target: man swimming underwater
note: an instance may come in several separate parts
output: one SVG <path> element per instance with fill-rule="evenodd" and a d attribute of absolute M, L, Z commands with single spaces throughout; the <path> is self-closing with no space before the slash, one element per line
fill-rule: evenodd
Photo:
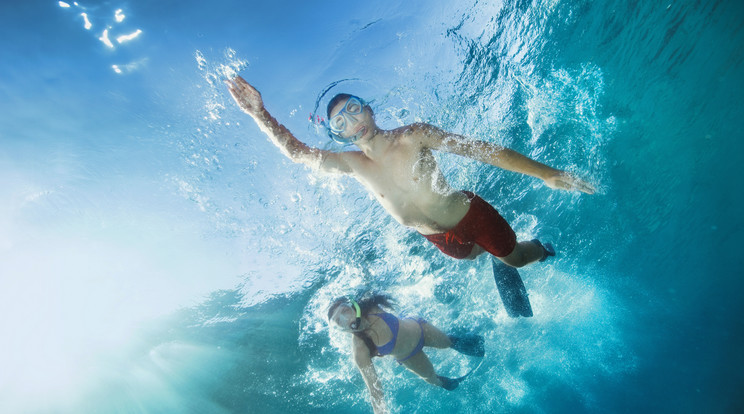
<path fill-rule="evenodd" d="M 448 185 L 431 151 L 444 151 L 467 157 L 505 169 L 542 179 L 550 188 L 594 193 L 594 187 L 569 173 L 549 167 L 502 146 L 479 140 L 472 140 L 425 123 L 417 123 L 390 130 L 382 130 L 376 125 L 371 108 L 360 98 L 345 94 L 336 95 L 328 104 L 329 129 L 335 141 L 354 143 L 360 151 L 333 152 L 307 146 L 276 120 L 265 108 L 260 93 L 241 77 L 238 76 L 226 82 L 231 94 L 241 109 L 255 120 L 259 127 L 283 153 L 293 161 L 324 171 L 348 174 L 357 179 L 398 222 L 417 231 L 433 243 L 444 253 L 457 259 L 474 258 L 485 250 L 510 266 L 520 267 L 554 254 L 548 244 L 544 246 L 537 240 L 517 242 L 514 231 L 492 206 L 473 193 L 455 190 Z"/>

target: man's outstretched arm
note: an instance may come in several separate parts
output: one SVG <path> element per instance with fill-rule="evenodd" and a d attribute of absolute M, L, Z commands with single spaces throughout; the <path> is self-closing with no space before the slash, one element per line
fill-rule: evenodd
<path fill-rule="evenodd" d="M 349 173 L 351 170 L 340 154 L 322 150 L 308 146 L 296 138 L 287 128 L 282 125 L 268 112 L 264 106 L 261 95 L 258 91 L 240 76 L 236 76 L 235 78 L 225 81 L 233 98 L 242 110 L 253 118 L 258 126 L 283 153 L 294 162 L 302 163 L 316 169 L 338 172 Z"/>
<path fill-rule="evenodd" d="M 421 124 L 420 128 L 424 128 L 425 144 L 432 149 L 449 152 L 470 158 L 508 170 L 532 176 L 543 180 L 549 188 L 573 191 L 579 191 L 589 194 L 595 193 L 595 188 L 590 184 L 568 172 L 556 169 L 536 161 L 508 148 L 484 141 L 468 139 L 460 135 L 447 132 L 427 124 Z"/>

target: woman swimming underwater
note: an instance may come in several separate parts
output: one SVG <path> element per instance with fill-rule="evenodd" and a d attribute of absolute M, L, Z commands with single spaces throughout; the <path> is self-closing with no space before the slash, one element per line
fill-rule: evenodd
<path fill-rule="evenodd" d="M 451 348 L 469 356 L 484 357 L 484 339 L 480 336 L 471 334 L 452 336 L 446 334 L 424 320 L 415 318 L 399 318 L 385 310 L 392 310 L 392 301 L 387 295 L 369 294 L 358 300 L 346 297 L 341 297 L 332 302 L 328 310 L 329 323 L 343 331 L 353 334 L 352 345 L 352 355 L 370 393 L 373 409 L 376 414 L 388 412 L 384 399 L 381 385 L 372 361 L 372 357 L 391 355 L 402 365 L 433 385 L 442 387 L 448 390 L 455 390 L 461 379 L 452 379 L 437 375 L 432 364 L 424 352 L 422 347 Z"/>

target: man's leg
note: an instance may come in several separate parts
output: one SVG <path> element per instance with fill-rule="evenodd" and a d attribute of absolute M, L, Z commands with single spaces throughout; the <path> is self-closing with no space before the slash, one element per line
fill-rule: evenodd
<path fill-rule="evenodd" d="M 476 244 L 477 245 L 474 245 L 472 250 L 470 254 L 466 257 L 465 256 L 464 260 L 472 260 L 476 259 L 479 255 L 485 252 L 485 250 L 480 246 Z"/>
<path fill-rule="evenodd" d="M 518 268 L 542 259 L 544 256 L 545 252 L 543 247 L 532 241 L 523 241 L 517 243 L 513 251 L 508 255 L 504 257 L 496 257 L 501 261 L 510 266 Z"/>
<path fill-rule="evenodd" d="M 485 251 L 512 267 L 521 267 L 536 261 L 544 259 L 546 255 L 555 255 L 546 251 L 538 240 L 517 242 L 515 233 L 511 227 L 495 208 L 478 196 L 472 196 L 470 209 L 467 214 L 456 227 L 445 233 L 424 236 L 444 253 L 452 257 L 459 259 L 473 260 Z"/>

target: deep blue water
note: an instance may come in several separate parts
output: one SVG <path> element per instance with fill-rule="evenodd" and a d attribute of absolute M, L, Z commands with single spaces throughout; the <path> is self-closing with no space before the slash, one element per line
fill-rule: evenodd
<path fill-rule="evenodd" d="M 280 413 L 371 412 L 363 382 L 350 360 L 347 338 L 328 330 L 324 317 L 329 299 L 367 286 L 392 293 L 403 313 L 418 314 L 444 329 L 473 328 L 487 338 L 487 358 L 454 393 L 432 387 L 387 359 L 376 362 L 392 412 L 550 412 L 744 412 L 742 270 L 742 192 L 736 172 L 743 164 L 744 18 L 741 2 L 440 1 L 312 4 L 308 2 L 129 2 L 65 3 L 38 0 L 0 5 L 0 330 L 0 411 L 28 413 Z M 334 88 L 367 97 L 384 129 L 418 121 L 509 146 L 540 161 L 584 176 L 600 189 L 592 196 L 552 191 L 532 179 L 443 153 L 437 156 L 452 185 L 477 192 L 500 210 L 522 239 L 537 237 L 554 242 L 559 257 L 521 270 L 536 315 L 529 319 L 508 319 L 495 290 L 488 260 L 460 262 L 446 258 L 419 236 L 395 223 L 353 179 L 318 174 L 288 161 L 233 104 L 220 80 L 238 72 L 262 92 L 267 108 L 305 143 L 335 149 L 307 120 L 320 91 L 334 81 L 351 78 Z M 431 352 L 436 368 L 445 375 L 462 373 L 475 363 L 449 351 Z"/>

